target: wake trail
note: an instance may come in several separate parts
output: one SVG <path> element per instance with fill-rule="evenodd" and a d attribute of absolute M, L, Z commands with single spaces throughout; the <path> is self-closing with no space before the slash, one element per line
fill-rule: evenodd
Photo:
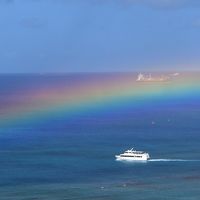
<path fill-rule="evenodd" d="M 200 162 L 200 160 L 196 160 L 182 159 L 149 159 L 148 162 Z"/>

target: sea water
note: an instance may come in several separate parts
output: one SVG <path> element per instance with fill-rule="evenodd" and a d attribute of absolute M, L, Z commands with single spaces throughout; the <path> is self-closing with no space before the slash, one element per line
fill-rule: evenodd
<path fill-rule="evenodd" d="M 36 75 L 1 75 L 0 80 L 0 95 L 1 121 L 9 122 L 1 124 L 0 135 L 0 199 L 5 200 L 73 200 L 77 199 L 108 200 L 152 200 L 177 199 L 196 200 L 200 198 L 200 112 L 199 95 L 183 96 L 176 96 L 163 104 L 158 100 L 149 104 L 143 104 L 135 108 L 133 103 L 125 106 L 119 104 L 115 107 L 102 112 L 93 104 L 90 111 L 61 112 L 62 114 L 51 112 L 50 114 L 41 116 L 41 112 L 48 112 L 46 108 L 37 105 L 39 97 L 35 94 L 41 89 L 50 91 L 63 85 L 71 87 L 78 81 L 93 81 L 97 75 L 89 75 L 85 74 L 79 75 L 73 74 L 71 75 L 50 75 L 46 76 Z M 146 162 L 121 162 L 115 160 L 115 155 L 133 147 L 150 153 L 151 159 Z M 29 115 L 39 107 L 41 111 L 34 114 L 34 120 Z M 116 96 L 111 102 L 116 103 L 117 99 L 122 97 Z M 32 104 L 37 104 L 34 108 L 29 110 Z M 48 92 L 47 99 L 53 98 Z M 106 75 L 98 75 L 103 79 Z M 56 94 L 61 96 L 62 92 Z M 56 103 L 51 105 L 56 107 Z M 113 76 L 122 76 L 118 74 Z"/>

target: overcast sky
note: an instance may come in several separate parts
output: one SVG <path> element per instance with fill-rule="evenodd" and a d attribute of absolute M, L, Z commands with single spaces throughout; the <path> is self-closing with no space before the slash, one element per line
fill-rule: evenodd
<path fill-rule="evenodd" d="M 51 72 L 88 72 L 121 71 L 162 70 L 182 69 L 185 70 L 195 69 L 200 70 L 200 0 L 0 0 L 0 73 L 14 72 L 34 72 L 38 73 Z"/>

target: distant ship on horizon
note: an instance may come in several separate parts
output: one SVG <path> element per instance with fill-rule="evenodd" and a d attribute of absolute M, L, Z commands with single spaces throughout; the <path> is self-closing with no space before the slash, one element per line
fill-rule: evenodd
<path fill-rule="evenodd" d="M 168 76 L 162 76 L 164 75 L 156 77 L 152 77 L 152 76 L 151 74 L 147 75 L 145 75 L 141 73 L 139 73 L 137 77 L 136 81 L 141 82 L 160 82 L 169 81 L 170 79 L 170 77 Z"/>

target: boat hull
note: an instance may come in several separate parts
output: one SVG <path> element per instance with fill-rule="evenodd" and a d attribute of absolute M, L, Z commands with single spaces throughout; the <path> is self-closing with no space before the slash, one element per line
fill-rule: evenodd
<path fill-rule="evenodd" d="M 147 156 L 142 156 L 141 158 L 131 157 L 123 157 L 119 155 L 114 156 L 116 157 L 116 160 L 127 161 L 146 161 L 150 158 Z"/>

